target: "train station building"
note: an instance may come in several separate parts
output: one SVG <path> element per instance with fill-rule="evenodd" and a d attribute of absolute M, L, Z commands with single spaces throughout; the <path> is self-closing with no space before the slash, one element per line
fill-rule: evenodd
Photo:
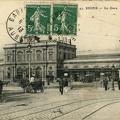
<path fill-rule="evenodd" d="M 74 78 L 75 81 L 82 81 L 82 80 L 86 75 L 86 77 L 88 76 L 93 77 L 91 78 L 95 80 L 99 80 L 104 76 L 109 77 L 110 80 L 112 76 L 113 77 L 117 80 L 119 78 L 120 62 L 120 54 L 118 53 L 111 53 L 113 54 L 109 53 L 111 54 L 93 54 L 81 55 L 77 55 L 77 57 L 73 59 L 69 60 L 65 60 L 64 63 L 64 71 L 66 75 L 68 75 L 69 79 L 70 77 Z"/>
<path fill-rule="evenodd" d="M 9 44 L 5 45 L 4 50 L 5 55 L 4 64 L 4 79 L 10 79 L 8 78 L 15 79 L 21 79 L 25 78 L 25 79 L 29 77 L 29 73 L 30 75 L 31 76 L 35 76 L 33 77 L 45 79 L 47 75 L 47 77 L 55 77 L 53 78 L 61 77 L 63 73 L 63 65 L 64 60 L 76 58 L 76 46 L 74 45 L 69 44 L 55 41 L 41 41 L 38 43 L 39 42 L 33 43 L 30 44 L 31 48 L 28 48 L 28 43 L 26 44 L 18 44 L 20 43 L 13 44 Z"/>
<path fill-rule="evenodd" d="M 76 55 L 76 46 L 71 44 L 66 43 L 57 41 L 56 42 L 52 41 L 41 41 L 38 43 L 33 43 L 32 42 L 30 50 L 28 47 L 28 43 L 20 44 L 19 43 L 13 44 L 6 44 L 4 48 L 4 66 L 3 64 L 4 70 L 4 79 L 11 79 L 11 80 L 15 79 L 19 80 L 24 78 L 25 79 L 29 77 L 29 75 L 38 78 L 46 79 L 46 77 L 57 78 L 66 77 L 71 78 L 76 81 L 80 81 L 86 76 L 92 76 L 92 79 L 99 80 L 101 76 L 107 76 L 109 77 L 113 76 L 117 79 L 119 77 L 120 61 L 120 55 L 119 53 L 99 54 Z"/>

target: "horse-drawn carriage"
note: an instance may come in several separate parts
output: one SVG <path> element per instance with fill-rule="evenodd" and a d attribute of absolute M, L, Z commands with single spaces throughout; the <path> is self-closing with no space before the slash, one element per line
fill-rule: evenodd
<path fill-rule="evenodd" d="M 44 81 L 40 80 L 38 81 L 30 82 L 26 80 L 22 80 L 21 83 L 21 87 L 22 87 L 24 92 L 29 93 L 34 93 L 32 92 L 36 93 L 38 91 L 44 92 Z"/>

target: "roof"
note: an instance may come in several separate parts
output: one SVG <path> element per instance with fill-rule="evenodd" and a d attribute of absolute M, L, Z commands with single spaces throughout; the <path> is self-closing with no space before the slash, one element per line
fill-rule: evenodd
<path fill-rule="evenodd" d="M 120 54 L 118 53 L 114 54 L 96 54 L 84 55 L 80 55 L 76 56 L 76 58 L 63 61 L 65 62 L 63 63 L 76 62 L 102 62 L 106 61 L 110 62 L 115 61 L 113 62 L 117 61 L 116 62 L 120 61 Z"/>
<path fill-rule="evenodd" d="M 80 62 L 110 62 L 115 61 L 113 62 L 117 61 L 116 62 L 120 61 L 120 59 L 92 59 L 82 60 L 78 60 L 72 59 L 74 60 L 65 60 L 64 63 L 68 63 L 71 62 L 69 63 L 73 62 L 77 62 L 75 63 Z"/>

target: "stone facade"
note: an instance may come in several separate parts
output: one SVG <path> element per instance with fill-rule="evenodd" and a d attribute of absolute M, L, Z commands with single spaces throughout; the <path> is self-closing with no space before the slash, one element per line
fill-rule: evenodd
<path fill-rule="evenodd" d="M 83 78 L 83 77 L 87 76 L 91 76 L 95 79 L 101 80 L 100 79 L 101 75 L 108 76 L 109 78 L 114 75 L 112 74 L 114 73 L 115 80 L 116 79 L 120 78 L 119 77 L 120 63 L 119 52 L 117 55 L 117 53 L 115 54 L 103 54 L 83 55 L 77 56 L 75 59 L 67 60 L 64 61 L 64 72 L 68 73 L 68 77 L 70 78 L 71 77 L 76 81 L 82 80 Z"/>
<path fill-rule="evenodd" d="M 28 44 L 17 44 L 19 43 L 13 44 L 5 45 L 4 50 L 5 57 L 4 62 L 4 78 L 7 79 L 19 79 L 28 78 L 29 76 L 29 70 L 30 72 L 30 76 L 34 76 L 38 78 L 42 78 L 43 79 L 47 77 L 45 76 L 51 76 L 55 77 L 55 78 L 59 76 L 60 70 L 59 72 L 59 68 L 63 67 L 63 61 L 66 59 L 72 59 L 76 57 L 76 47 L 77 46 L 73 45 L 59 42 L 47 41 L 42 41 L 38 43 L 31 43 L 31 48 L 28 48 Z"/>

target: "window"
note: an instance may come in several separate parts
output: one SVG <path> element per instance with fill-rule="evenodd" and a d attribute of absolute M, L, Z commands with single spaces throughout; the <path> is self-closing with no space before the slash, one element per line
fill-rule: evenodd
<path fill-rule="evenodd" d="M 10 78 L 10 73 L 7 73 L 7 78 Z"/>
<path fill-rule="evenodd" d="M 43 60 L 46 60 L 46 51 L 47 50 L 43 49 Z"/>
<path fill-rule="evenodd" d="M 16 53 L 19 54 L 17 56 L 18 62 L 21 62 L 22 60 L 22 52 L 20 51 Z"/>
<path fill-rule="evenodd" d="M 53 60 L 53 54 L 49 54 L 49 60 Z"/>
<path fill-rule="evenodd" d="M 36 67 L 36 78 L 42 78 L 42 70 L 39 66 L 37 69 Z"/>
<path fill-rule="evenodd" d="M 7 53 L 7 62 L 11 62 L 11 52 L 9 50 Z"/>
<path fill-rule="evenodd" d="M 11 56 L 9 55 L 7 55 L 7 62 L 10 62 L 11 60 Z"/>
<path fill-rule="evenodd" d="M 68 53 L 68 59 L 70 59 L 70 53 Z"/>
<path fill-rule="evenodd" d="M 17 71 L 17 78 L 19 79 L 23 78 L 23 69 L 22 68 L 18 68 Z"/>
<path fill-rule="evenodd" d="M 18 60 L 19 62 L 22 61 L 22 56 L 20 55 L 18 55 Z"/>
<path fill-rule="evenodd" d="M 10 78 L 11 74 L 10 73 L 10 68 L 8 68 L 7 73 L 7 78 Z"/>
<path fill-rule="evenodd" d="M 42 51 L 36 51 L 36 60 L 38 61 L 42 60 Z"/>
<path fill-rule="evenodd" d="M 53 72 L 52 67 L 49 67 L 49 71 L 47 72 L 49 72 L 49 76 L 53 76 Z"/>
<path fill-rule="evenodd" d="M 26 78 L 30 77 L 29 76 L 29 68 L 28 68 L 24 71 L 26 71 Z M 30 68 L 30 76 L 32 76 L 32 68 Z"/>
<path fill-rule="evenodd" d="M 41 59 L 41 58 L 40 54 L 37 54 L 37 61 L 40 61 Z"/>
<path fill-rule="evenodd" d="M 28 51 L 27 54 L 27 61 L 29 61 L 29 57 L 31 61 L 32 59 L 32 55 L 31 54 L 33 53 Z"/>
<path fill-rule="evenodd" d="M 53 71 L 49 71 L 49 76 L 53 76 Z"/>
<path fill-rule="evenodd" d="M 64 59 L 66 59 L 66 53 L 64 53 Z"/>

